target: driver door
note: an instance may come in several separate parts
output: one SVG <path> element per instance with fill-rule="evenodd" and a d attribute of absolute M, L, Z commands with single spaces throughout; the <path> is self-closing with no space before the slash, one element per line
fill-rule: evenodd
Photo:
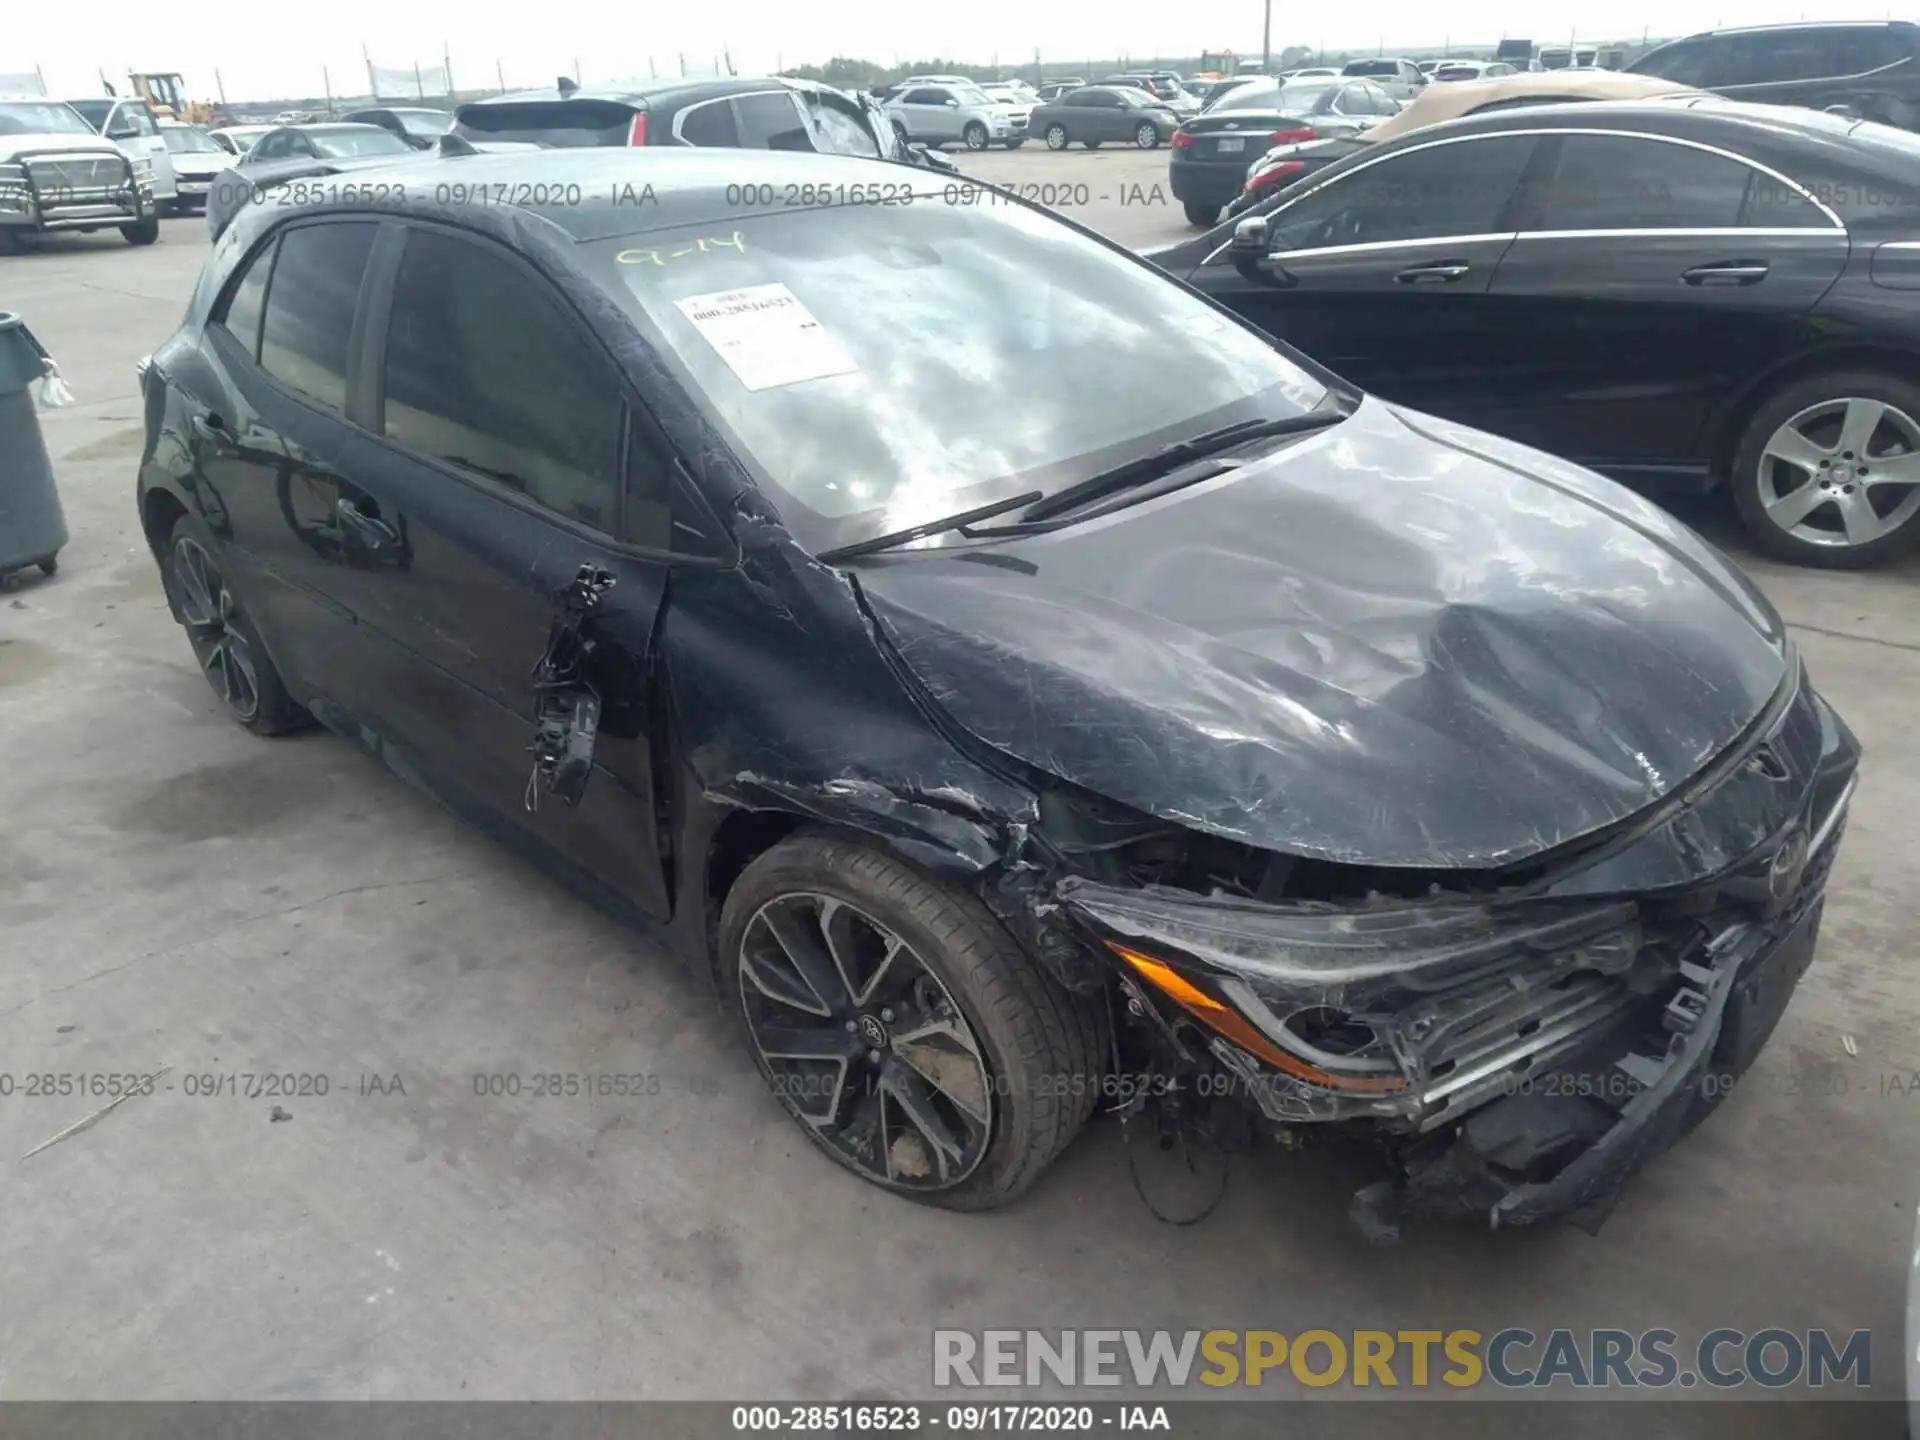
<path fill-rule="evenodd" d="M 1493 325 L 1484 301 L 1495 270 L 1513 241 L 1516 197 L 1537 143 L 1531 135 L 1496 134 L 1436 142 L 1401 151 L 1347 172 L 1279 206 L 1268 215 L 1274 283 L 1249 281 L 1230 267 L 1209 266 L 1207 290 L 1244 316 L 1372 393 L 1469 423 L 1489 406 L 1486 380 L 1524 339 Z"/>

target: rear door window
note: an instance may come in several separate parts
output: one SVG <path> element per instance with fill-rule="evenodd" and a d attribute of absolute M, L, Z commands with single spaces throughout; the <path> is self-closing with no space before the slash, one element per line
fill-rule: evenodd
<path fill-rule="evenodd" d="M 231 289 L 224 309 L 216 318 L 216 323 L 224 327 L 250 358 L 258 359 L 261 325 L 268 280 L 276 242 L 271 242 L 249 261 L 238 283 Z"/>
<path fill-rule="evenodd" d="M 386 345 L 383 406 L 384 434 L 411 451 L 517 492 L 550 511 L 612 535 L 619 519 L 619 457 L 626 410 L 617 372 L 543 280 L 483 244 L 433 230 L 411 232 L 396 280 Z"/>
<path fill-rule="evenodd" d="M 300 226 L 281 235 L 278 258 L 267 293 L 259 356 L 259 365 L 282 384 L 322 406 L 344 413 L 350 365 L 350 341 L 362 276 L 367 267 L 377 226 L 372 222 L 335 222 Z"/>
<path fill-rule="evenodd" d="M 1898 63 L 1910 57 L 1910 48 L 1900 35 L 1885 27 L 1835 27 L 1823 32 L 1825 56 L 1821 75 L 1848 76 L 1860 74 Z"/>
<path fill-rule="evenodd" d="M 1730 228 L 1740 225 L 1750 179 L 1756 172 L 1736 160 L 1689 146 L 1619 136 L 1568 135 L 1545 202 L 1539 228 L 1546 230 L 1679 229 Z"/>
<path fill-rule="evenodd" d="M 1708 83 L 1707 75 L 1724 47 L 1712 37 L 1700 37 L 1676 42 L 1656 48 L 1630 66 L 1633 72 L 1657 77 L 1681 84 L 1698 86 Z"/>

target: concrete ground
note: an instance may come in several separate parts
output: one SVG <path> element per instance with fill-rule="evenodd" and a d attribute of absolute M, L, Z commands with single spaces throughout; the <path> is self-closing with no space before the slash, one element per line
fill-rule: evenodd
<path fill-rule="evenodd" d="M 1417 1231 L 1396 1250 L 1369 1249 L 1344 1214 L 1355 1174 L 1335 1155 L 1264 1150 L 1235 1160 L 1230 1191 L 1213 1219 L 1187 1230 L 1156 1222 L 1134 1192 L 1116 1126 L 1096 1123 L 1031 1195 L 1006 1213 L 964 1218 L 885 1197 L 817 1156 L 761 1088 L 734 1037 L 669 961 L 323 733 L 261 742 L 225 720 L 169 617 L 130 502 L 141 427 L 132 364 L 176 325 L 207 246 L 199 220 L 176 220 L 143 251 L 110 235 L 72 238 L 0 264 L 0 307 L 21 311 L 64 366 L 78 405 L 42 416 L 74 537 L 54 580 L 24 577 L 0 601 L 0 1089 L 0 1340 L 0 1398 L 560 1398 L 926 1395 L 931 1382 L 929 1327 L 1500 1328 L 1871 1329 L 1876 1393 L 1899 1393 L 1902 1302 L 1920 1187 L 1920 983 L 1909 969 L 1920 904 L 1911 858 L 1920 850 L 1920 560 L 1864 577 L 1811 573 L 1748 560 L 1869 755 L 1816 962 L 1755 1072 L 1701 1130 L 1645 1172 L 1602 1234 Z M 1001 178 L 1074 180 L 1110 197 L 1164 177 L 1164 156 L 1028 151 L 965 163 Z M 658 1075 L 658 1094 L 630 1099 L 481 1098 L 473 1077 L 498 1072 Z M 87 1095 L 28 1096 L 31 1075 L 158 1074 L 155 1089 L 29 1159 L 25 1153 L 101 1107 Z M 1105 199 L 1078 213 L 1132 244 L 1186 234 L 1177 210 Z M 1898 1434 L 1893 1412 L 1835 1404 L 1797 1433 Z M 279 1098 L 225 1092 L 229 1076 L 326 1076 L 330 1093 Z M 1725 1433 L 1711 1401 L 1687 1407 L 1665 1433 Z M 1739 554 L 1740 540 L 1717 503 L 1688 517 Z"/>

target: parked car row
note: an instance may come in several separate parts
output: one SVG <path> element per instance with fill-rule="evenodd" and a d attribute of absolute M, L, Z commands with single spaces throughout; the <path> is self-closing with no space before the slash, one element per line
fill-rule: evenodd
<path fill-rule="evenodd" d="M 566 79 L 551 89 L 520 91 L 462 104 L 440 145 L 468 155 L 475 150 L 613 148 L 680 146 L 821 152 L 879 159 L 952 173 L 954 162 L 913 137 L 894 106 L 811 81 L 786 77 L 675 78 L 604 87 L 582 87 Z M 206 212 L 210 232 L 217 238 L 241 208 L 266 187 L 298 180 L 387 169 L 414 152 L 414 141 L 374 123 L 333 122 L 280 127 L 257 139 L 239 165 L 215 187 Z M 1013 120 L 996 117 L 1011 129 Z"/>

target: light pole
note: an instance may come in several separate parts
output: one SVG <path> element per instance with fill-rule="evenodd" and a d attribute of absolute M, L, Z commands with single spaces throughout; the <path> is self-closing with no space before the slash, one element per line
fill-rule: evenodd
<path fill-rule="evenodd" d="M 1268 73 L 1270 69 L 1271 25 L 1272 0 L 1265 0 L 1263 24 L 1262 73 Z"/>

